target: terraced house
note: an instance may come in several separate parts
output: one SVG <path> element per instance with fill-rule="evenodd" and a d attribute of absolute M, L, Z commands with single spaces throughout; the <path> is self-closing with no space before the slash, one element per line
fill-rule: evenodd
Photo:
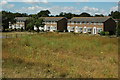
<path fill-rule="evenodd" d="M 109 34 L 115 34 L 116 26 L 116 24 L 114 20 L 110 17 L 74 17 L 69 20 L 68 21 L 67 28 L 68 32 L 84 33 L 97 34 L 98 34 L 102 31 L 107 31 L 111 33 Z"/>
<path fill-rule="evenodd" d="M 66 19 L 68 18 L 62 17 L 41 17 L 39 18 L 43 19 L 44 23 L 43 21 L 44 25 L 45 23 L 44 27 L 39 27 L 39 30 L 54 32 L 55 31 L 66 32 L 66 31 L 70 32 L 83 33 L 98 34 L 102 31 L 107 31 L 111 33 L 109 34 L 115 34 L 116 28 L 116 22 L 110 17 L 74 17 L 68 20 Z M 13 28 L 19 29 L 23 28 L 24 30 L 26 26 L 26 20 L 30 17 L 16 17 L 15 19 L 18 21 L 14 24 L 9 24 L 9 28 L 15 29 Z M 37 27 L 34 26 L 34 30 L 37 30 Z"/>
<path fill-rule="evenodd" d="M 52 31 L 50 32 L 57 31 L 63 32 L 67 31 L 67 18 L 63 17 L 42 17 L 45 24 L 44 29 L 44 31 Z"/>
<path fill-rule="evenodd" d="M 26 20 L 30 17 L 16 17 L 15 20 L 16 18 L 16 23 L 12 24 L 11 23 L 10 21 L 9 24 L 9 28 L 14 29 L 21 29 L 21 28 L 25 29 L 26 25 Z"/>

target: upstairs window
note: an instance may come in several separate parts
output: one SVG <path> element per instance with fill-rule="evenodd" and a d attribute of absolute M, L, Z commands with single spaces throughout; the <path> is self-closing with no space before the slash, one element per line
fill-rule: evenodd
<path fill-rule="evenodd" d="M 83 23 L 86 24 L 86 22 Z"/>
<path fill-rule="evenodd" d="M 96 23 L 93 24 L 96 25 Z"/>
<path fill-rule="evenodd" d="M 82 24 L 81 21 L 80 24 Z"/>

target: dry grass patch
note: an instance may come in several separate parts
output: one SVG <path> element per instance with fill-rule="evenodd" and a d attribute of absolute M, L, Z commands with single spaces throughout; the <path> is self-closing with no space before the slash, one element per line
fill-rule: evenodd
<path fill-rule="evenodd" d="M 10 78 L 18 78 L 22 77 L 27 78 L 25 77 L 34 78 L 54 78 L 52 77 L 58 78 L 62 77 L 69 78 L 116 78 L 118 77 L 118 57 L 117 53 L 118 49 L 118 42 L 117 38 L 113 38 L 97 36 L 79 35 L 78 33 L 77 35 L 71 34 L 66 34 L 50 33 L 46 33 L 44 34 L 27 35 L 20 38 L 13 38 L 3 39 L 3 45 L 2 43 L 3 51 L 3 77 Z"/>

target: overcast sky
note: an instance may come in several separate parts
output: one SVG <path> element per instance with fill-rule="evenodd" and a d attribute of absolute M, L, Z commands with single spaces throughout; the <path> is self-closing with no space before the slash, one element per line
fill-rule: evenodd
<path fill-rule="evenodd" d="M 118 0 L 95 0 L 97 1 L 93 0 L 64 0 L 64 2 L 61 0 L 62 1 L 58 0 L 3 0 L 0 2 L 0 6 L 2 6 L 2 8 L 0 10 L 4 10 L 13 12 L 17 12 L 24 13 L 33 14 L 37 13 L 42 10 L 48 10 L 50 11 L 52 15 L 56 15 L 60 13 L 61 12 L 69 12 L 77 14 L 79 14 L 83 12 L 87 12 L 91 14 L 91 15 L 100 14 L 108 15 L 111 11 L 117 11 L 118 9 Z"/>

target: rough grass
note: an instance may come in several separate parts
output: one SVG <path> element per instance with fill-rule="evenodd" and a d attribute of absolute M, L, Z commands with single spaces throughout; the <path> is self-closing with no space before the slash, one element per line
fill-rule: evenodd
<path fill-rule="evenodd" d="M 2 45 L 3 51 L 2 55 L 3 61 L 3 77 L 8 78 L 35 78 L 84 78 L 117 78 L 118 76 L 118 42 L 117 38 L 113 38 L 97 36 L 93 36 L 73 34 L 66 34 L 50 33 L 47 33 L 43 34 L 38 34 L 28 35 L 18 38 L 13 38 L 3 39 Z"/>

